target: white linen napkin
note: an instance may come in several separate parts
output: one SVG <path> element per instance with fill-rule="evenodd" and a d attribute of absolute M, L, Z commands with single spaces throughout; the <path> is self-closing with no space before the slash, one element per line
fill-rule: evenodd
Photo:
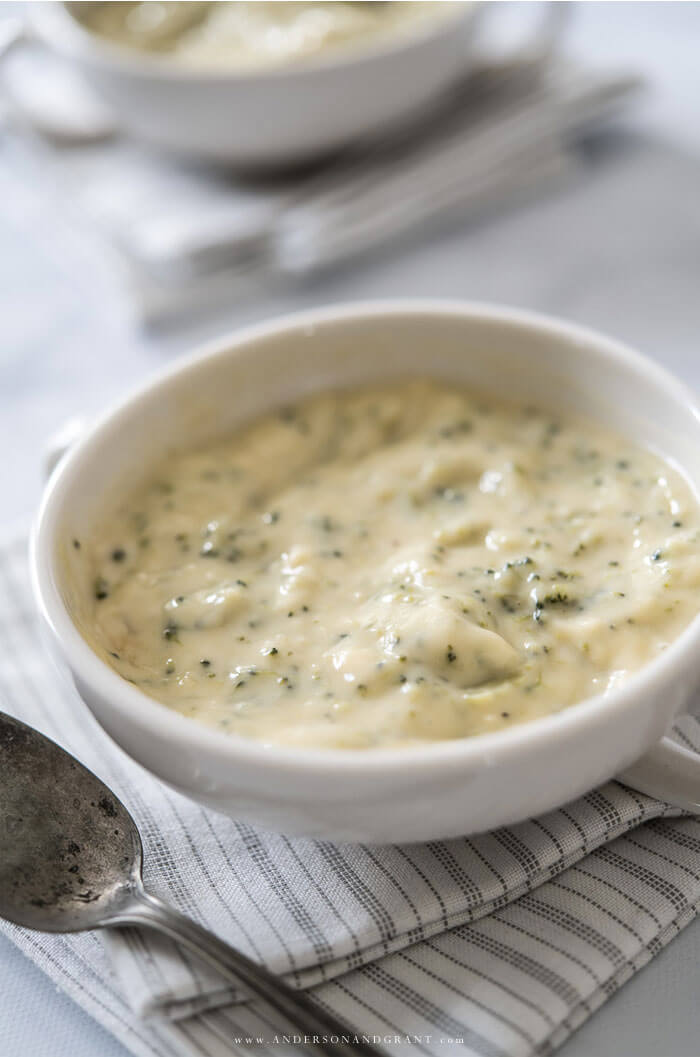
<path fill-rule="evenodd" d="M 564 59 L 542 59 L 536 62 L 492 64 L 483 68 L 406 125 L 354 147 L 312 171 L 246 181 L 221 172 L 175 164 L 123 139 L 71 147 L 57 137 L 29 137 L 21 120 L 19 135 L 11 136 L 6 157 L 35 186 L 43 185 L 63 214 L 101 234 L 142 320 L 153 325 L 245 295 L 261 285 L 279 284 L 313 276 L 365 254 L 384 251 L 402 238 L 448 221 L 476 218 L 560 183 L 581 166 L 577 144 L 582 132 L 601 122 L 640 86 L 635 76 L 592 73 Z M 52 71 L 44 53 L 14 55 L 6 73 L 10 96 L 19 107 L 25 94 L 36 94 L 37 83 L 50 95 Z"/>
<path fill-rule="evenodd" d="M 28 582 L 24 540 L 0 548 L 0 706 L 61 742 L 114 789 L 133 814 L 144 838 L 146 885 L 228 941 L 314 995 L 359 1034 L 371 1035 L 389 1053 L 411 1048 L 423 1054 L 462 1053 L 480 1057 L 529 1057 L 551 1051 L 694 917 L 700 901 L 700 821 L 613 782 L 544 817 L 473 838 L 398 847 L 365 847 L 286 839 L 206 811 L 164 787 L 120 751 L 91 718 L 74 690 L 61 680 L 40 647 Z M 248 1053 L 298 1054 L 300 1046 L 279 1041 L 284 1028 L 259 1004 L 241 1003 L 228 987 L 174 944 L 141 930 L 70 936 L 45 936 L 2 923 L 4 932 L 138 1057 L 204 1054 L 217 1057 Z M 676 736 L 700 750 L 700 722 L 685 718 Z"/>

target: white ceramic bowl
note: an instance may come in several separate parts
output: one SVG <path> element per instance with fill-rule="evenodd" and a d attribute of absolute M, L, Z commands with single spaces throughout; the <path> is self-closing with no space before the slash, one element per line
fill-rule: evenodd
<path fill-rule="evenodd" d="M 211 72 L 185 69 L 164 57 L 146 55 L 114 45 L 85 30 L 69 11 L 71 5 L 53 2 L 28 5 L 29 28 L 45 45 L 74 64 L 113 111 L 120 128 L 155 145 L 183 155 L 249 168 L 296 164 L 337 149 L 360 136 L 373 134 L 407 117 L 444 91 L 467 67 L 478 4 L 454 5 L 455 10 L 408 33 L 306 63 L 246 72 Z"/>
<path fill-rule="evenodd" d="M 110 496 L 168 451 L 186 448 L 233 429 L 252 416 L 318 389 L 415 374 L 429 375 L 584 412 L 665 453 L 683 469 L 696 490 L 700 490 L 700 412 L 690 392 L 658 366 L 611 340 L 568 324 L 508 309 L 441 302 L 397 302 L 335 307 L 244 330 L 175 365 L 105 416 L 64 458 L 50 480 L 31 543 L 33 580 L 41 612 L 82 696 L 104 728 L 136 760 L 179 791 L 227 814 L 287 833 L 366 842 L 403 842 L 471 833 L 534 816 L 574 798 L 630 766 L 655 746 L 652 754 L 628 776 L 630 782 L 692 808 L 700 804 L 700 759 L 662 738 L 674 716 L 687 707 L 700 674 L 700 618 L 661 655 L 613 692 L 503 732 L 412 748 L 357 751 L 288 749 L 221 735 L 147 697 L 101 661 L 80 635 L 75 622 L 88 604 L 89 585 L 81 584 L 71 538 L 87 538 Z"/>

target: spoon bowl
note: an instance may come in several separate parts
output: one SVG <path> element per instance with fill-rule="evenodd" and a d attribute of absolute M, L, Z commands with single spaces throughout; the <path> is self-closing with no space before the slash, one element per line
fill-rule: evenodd
<path fill-rule="evenodd" d="M 122 910 L 140 884 L 142 846 L 137 828 L 125 807 L 101 781 L 53 742 L 16 719 L 0 713 L 0 772 L 3 781 L 0 802 L 0 832 L 2 839 L 0 862 L 0 915 L 19 925 L 48 932 L 79 931 L 98 927 L 109 914 Z"/>

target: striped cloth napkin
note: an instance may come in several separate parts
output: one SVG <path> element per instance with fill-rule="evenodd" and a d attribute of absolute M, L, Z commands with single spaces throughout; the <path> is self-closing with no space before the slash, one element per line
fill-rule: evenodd
<path fill-rule="evenodd" d="M 144 838 L 147 886 L 254 958 L 306 989 L 356 1031 L 390 1053 L 451 1054 L 508 1057 L 548 1054 L 692 919 L 700 902 L 700 821 L 613 782 L 545 817 L 474 838 L 399 847 L 366 847 L 287 839 L 208 812 L 164 787 L 118 750 L 92 719 L 72 688 L 61 684 L 40 646 L 28 581 L 24 540 L 0 548 L 0 706 L 61 742 L 115 790 L 134 815 Z M 180 949 L 157 936 L 134 930 L 62 937 L 31 933 L 3 922 L 3 929 L 18 946 L 138 1057 L 300 1053 L 299 1040 L 283 1041 L 289 1031 L 260 1004 L 248 1005 Z M 700 721 L 685 719 L 676 736 L 700 750 Z"/>

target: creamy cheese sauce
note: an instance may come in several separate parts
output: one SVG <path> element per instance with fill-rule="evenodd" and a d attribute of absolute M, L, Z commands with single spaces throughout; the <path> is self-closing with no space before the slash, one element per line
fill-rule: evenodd
<path fill-rule="evenodd" d="M 88 562 L 93 590 L 90 638 L 117 671 L 160 702 L 224 731 L 286 745 L 366 748 L 455 738 L 503 729 L 610 689 L 664 649 L 697 613 L 700 583 L 699 506 L 684 479 L 660 458 L 590 422 L 493 400 L 438 383 L 417 380 L 356 391 L 323 394 L 262 418 L 222 443 L 170 459 L 110 517 L 98 539 L 72 542 L 81 561 Z"/>
<path fill-rule="evenodd" d="M 413 32 L 441 18 L 454 14 L 454 4 L 442 2 L 345 3 L 341 2 L 234 2 L 202 3 L 142 1 L 74 5 L 74 13 L 89 30 L 118 44 L 142 51 L 163 54 L 188 67 L 224 69 L 268 67 L 299 62 L 381 41 L 386 38 Z"/>

